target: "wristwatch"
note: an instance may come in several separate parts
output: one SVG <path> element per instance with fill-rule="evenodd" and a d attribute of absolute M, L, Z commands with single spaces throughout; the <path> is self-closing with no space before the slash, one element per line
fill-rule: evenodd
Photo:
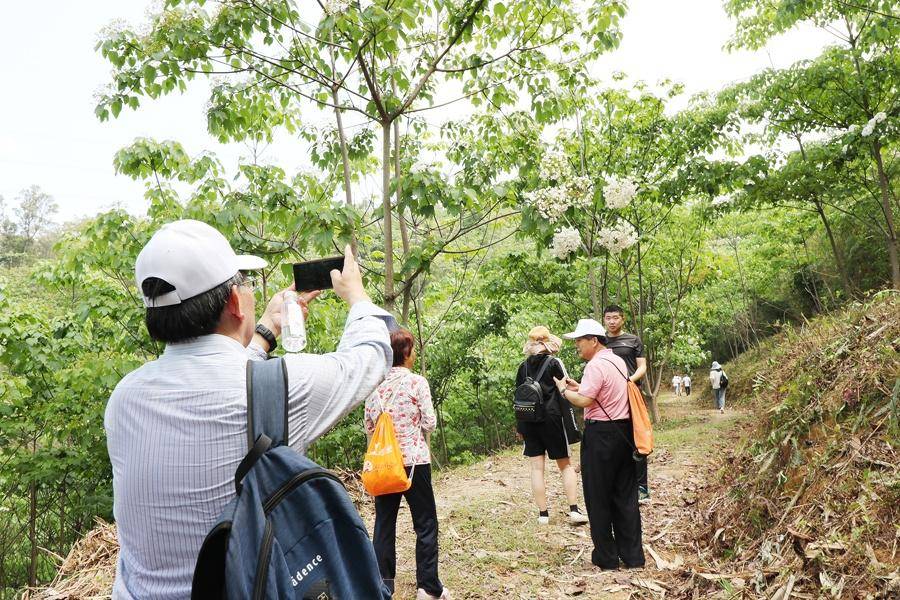
<path fill-rule="evenodd" d="M 255 332 L 261 336 L 269 344 L 269 348 L 267 353 L 271 353 L 276 349 L 277 345 L 277 341 L 275 336 L 271 330 L 265 326 L 261 324 L 256 324 Z"/>

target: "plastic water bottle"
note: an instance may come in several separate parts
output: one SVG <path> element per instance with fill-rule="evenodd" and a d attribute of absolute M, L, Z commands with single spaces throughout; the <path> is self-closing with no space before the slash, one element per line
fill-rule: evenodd
<path fill-rule="evenodd" d="M 284 303 L 281 315 L 282 321 L 282 346 L 288 352 L 299 352 L 305 348 L 307 339 L 306 334 L 304 315 L 296 292 L 290 291 L 284 293 Z"/>

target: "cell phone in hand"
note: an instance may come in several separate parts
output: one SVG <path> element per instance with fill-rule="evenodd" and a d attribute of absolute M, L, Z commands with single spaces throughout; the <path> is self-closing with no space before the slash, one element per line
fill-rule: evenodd
<path fill-rule="evenodd" d="M 324 258 L 293 264 L 293 269 L 296 291 L 301 292 L 330 289 L 333 287 L 331 278 L 330 271 L 335 269 L 339 271 L 343 271 L 344 261 L 344 256 L 330 257 Z"/>

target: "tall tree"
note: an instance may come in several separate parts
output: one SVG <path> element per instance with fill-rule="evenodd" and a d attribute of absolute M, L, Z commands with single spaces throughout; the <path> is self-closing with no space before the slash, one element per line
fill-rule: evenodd
<path fill-rule="evenodd" d="M 352 168 L 345 117 L 353 114 L 364 128 L 374 125 L 381 135 L 381 211 L 384 252 L 384 302 L 391 308 L 399 294 L 395 282 L 392 188 L 392 136 L 398 121 L 461 99 L 485 96 L 498 105 L 516 102 L 518 91 L 538 84 L 547 65 L 576 56 L 595 56 L 618 42 L 617 19 L 625 12 L 623 1 L 595 0 L 589 4 L 543 0 L 513 3 L 483 0 L 381 0 L 373 1 L 327 0 L 321 3 L 274 0 L 166 0 L 162 13 L 152 18 L 147 34 L 118 27 L 107 32 L 98 47 L 114 68 L 112 85 L 95 109 L 100 119 L 117 116 L 125 105 L 137 109 L 141 97 L 155 97 L 185 88 L 196 75 L 241 76 L 240 82 L 220 85 L 209 114 L 210 131 L 226 139 L 270 139 L 275 128 L 293 129 L 310 106 L 333 112 L 341 168 L 333 170 L 342 178 L 346 202 L 351 204 Z"/>
<path fill-rule="evenodd" d="M 886 152 L 888 147 L 896 144 L 900 135 L 900 92 L 896 83 L 900 78 L 900 24 L 894 2 L 874 0 L 848 2 L 841 0 L 727 0 L 725 9 L 738 20 L 737 32 L 731 43 L 733 47 L 760 48 L 773 36 L 784 32 L 801 23 L 811 23 L 832 33 L 838 45 L 828 48 L 814 60 L 800 62 L 785 70 L 768 70 L 736 89 L 743 97 L 746 117 L 766 124 L 777 137 L 796 137 L 806 133 L 842 136 L 845 147 L 869 163 L 868 178 L 874 191 L 871 220 L 881 231 L 887 251 L 891 284 L 900 290 L 900 254 L 895 213 L 900 207 Z"/>

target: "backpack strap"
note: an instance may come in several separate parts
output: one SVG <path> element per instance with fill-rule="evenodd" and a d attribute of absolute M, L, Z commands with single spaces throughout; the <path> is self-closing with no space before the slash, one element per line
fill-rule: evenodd
<path fill-rule="evenodd" d="M 265 361 L 248 361 L 246 377 L 247 385 L 247 414 L 248 448 L 253 449 L 259 436 L 263 434 L 271 440 L 271 447 L 289 444 L 288 407 L 288 380 L 283 358 L 280 357 Z"/>
<path fill-rule="evenodd" d="M 536 376 L 533 380 L 539 383 L 543 375 L 550 363 L 553 357 L 551 355 L 547 355 L 543 362 L 541 367 Z M 527 360 L 526 362 L 526 378 L 527 376 Z"/>
<path fill-rule="evenodd" d="M 381 401 L 380 396 L 377 397 L 377 400 L 381 413 L 387 412 L 386 408 L 393 404 L 400 392 L 407 388 L 408 378 L 404 378 L 400 385 L 395 390 L 389 401 L 385 403 Z"/>
<path fill-rule="evenodd" d="M 623 373 L 622 372 L 615 363 L 607 359 L 601 357 L 601 360 L 603 360 L 614 366 L 615 369 L 627 380 L 629 380 L 629 377 Z"/>
<path fill-rule="evenodd" d="M 388 403 L 381 402 L 380 397 L 378 397 L 378 403 L 382 414 L 387 412 L 387 407 L 393 404 L 399 394 L 402 390 L 407 388 L 409 377 L 405 377 L 402 382 L 395 391 Z M 412 464 L 409 476 L 409 480 L 412 481 L 416 464 Z"/>

